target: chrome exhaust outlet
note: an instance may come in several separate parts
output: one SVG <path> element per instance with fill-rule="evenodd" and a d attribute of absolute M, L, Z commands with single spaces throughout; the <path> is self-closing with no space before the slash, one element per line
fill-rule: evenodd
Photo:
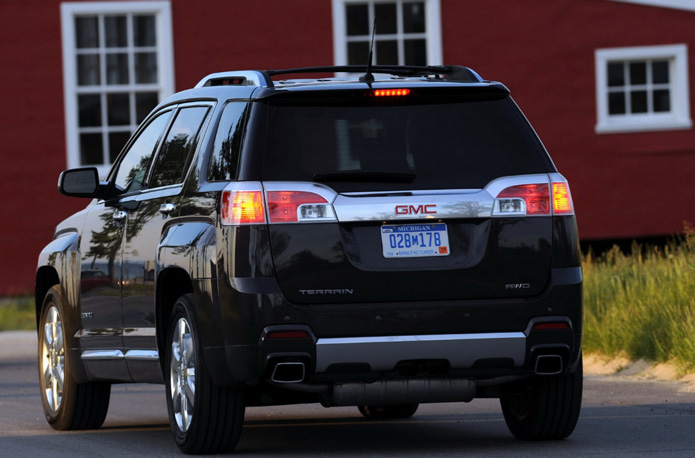
<path fill-rule="evenodd" d="M 302 362 L 278 362 L 274 368 L 271 377 L 271 381 L 276 383 L 283 384 L 299 383 L 303 381 L 305 377 L 305 364 Z"/>
<path fill-rule="evenodd" d="M 535 365 L 535 373 L 539 375 L 555 375 L 560 374 L 563 370 L 563 358 L 559 355 L 540 355 L 536 358 Z"/>

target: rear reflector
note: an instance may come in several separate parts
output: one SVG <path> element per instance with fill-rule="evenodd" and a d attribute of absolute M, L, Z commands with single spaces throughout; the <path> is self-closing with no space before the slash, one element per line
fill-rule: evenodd
<path fill-rule="evenodd" d="M 406 96 L 410 94 L 410 89 L 385 89 L 381 90 L 373 90 L 372 95 L 376 97 L 381 97 Z"/>
<path fill-rule="evenodd" d="M 549 192 L 549 184 L 541 183 L 539 184 L 526 184 L 514 186 L 505 189 L 498 194 L 495 206 L 495 213 L 502 215 L 506 214 L 515 215 L 550 215 Z"/>
<path fill-rule="evenodd" d="M 224 225 L 251 224 L 260 224 L 265 222 L 265 215 L 261 190 L 247 191 L 241 190 L 237 191 L 231 190 L 224 190 L 222 200 L 221 218 Z"/>
<path fill-rule="evenodd" d="M 533 326 L 532 330 L 559 330 L 570 329 L 569 323 L 565 322 L 545 322 L 541 323 L 537 323 Z"/>
<path fill-rule="evenodd" d="M 270 332 L 267 336 L 268 339 L 289 339 L 306 338 L 310 337 L 306 331 L 276 331 L 274 332 Z"/>

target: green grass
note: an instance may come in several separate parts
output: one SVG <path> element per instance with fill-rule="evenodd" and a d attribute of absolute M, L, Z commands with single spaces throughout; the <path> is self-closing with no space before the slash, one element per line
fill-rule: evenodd
<path fill-rule="evenodd" d="M 36 317 L 33 297 L 19 297 L 5 298 L 0 300 L 0 331 L 19 330 L 36 330 Z"/>
<path fill-rule="evenodd" d="M 610 356 L 625 355 L 633 360 L 643 358 L 656 362 L 673 362 L 684 372 L 695 368 L 695 234 L 690 231 L 681 241 L 673 242 L 662 248 L 633 245 L 631 253 L 625 255 L 616 247 L 597 259 L 590 254 L 584 257 L 584 300 L 585 310 L 583 347 L 585 352 L 595 352 Z"/>

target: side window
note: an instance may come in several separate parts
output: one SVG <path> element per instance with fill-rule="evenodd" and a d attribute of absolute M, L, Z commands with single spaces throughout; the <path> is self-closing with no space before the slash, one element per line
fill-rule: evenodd
<path fill-rule="evenodd" d="M 171 116 L 170 111 L 156 117 L 139 135 L 119 164 L 115 179 L 115 184 L 118 189 L 125 193 L 134 192 L 143 188 L 145 179 L 156 147 Z"/>
<path fill-rule="evenodd" d="M 182 182 L 186 171 L 190 163 L 197 140 L 198 133 L 209 109 L 209 107 L 189 107 L 179 110 L 157 157 L 150 186 L 152 188 L 177 184 Z"/>
<path fill-rule="evenodd" d="M 228 181 L 236 178 L 236 171 L 239 154 L 242 145 L 243 133 L 246 116 L 249 106 L 248 102 L 231 102 L 225 108 L 221 117 L 218 129 L 213 146 L 213 150 L 210 161 L 208 176 L 208 181 Z"/>

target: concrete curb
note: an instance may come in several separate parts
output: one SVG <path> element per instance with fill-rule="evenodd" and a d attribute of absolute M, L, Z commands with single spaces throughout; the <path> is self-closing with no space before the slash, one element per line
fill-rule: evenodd
<path fill-rule="evenodd" d="M 37 344 L 37 335 L 36 331 L 5 331 L 0 333 L 0 362 L 5 362 L 23 360 L 28 360 L 35 361 L 38 353 Z"/>

